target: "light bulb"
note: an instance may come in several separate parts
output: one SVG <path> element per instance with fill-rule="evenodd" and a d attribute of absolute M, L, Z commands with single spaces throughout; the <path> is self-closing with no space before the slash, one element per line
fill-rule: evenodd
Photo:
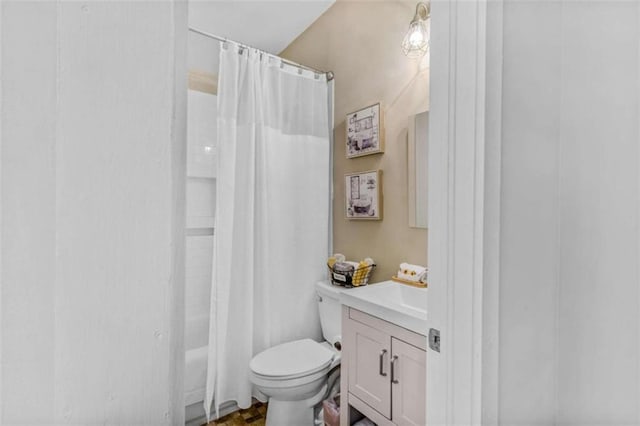
<path fill-rule="evenodd" d="M 420 28 L 414 28 L 410 31 L 409 40 L 409 44 L 413 47 L 418 47 L 423 43 L 424 39 L 423 33 L 420 30 Z"/>

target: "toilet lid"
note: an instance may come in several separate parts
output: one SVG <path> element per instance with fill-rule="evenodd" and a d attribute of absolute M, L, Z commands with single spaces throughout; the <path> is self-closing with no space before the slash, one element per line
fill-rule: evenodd
<path fill-rule="evenodd" d="M 278 377 L 289 377 L 304 376 L 315 372 L 329 365 L 335 353 L 323 345 L 310 339 L 297 340 L 272 347 L 260 353 L 253 358 L 250 363 L 250 367 L 253 372 L 261 376 Z"/>

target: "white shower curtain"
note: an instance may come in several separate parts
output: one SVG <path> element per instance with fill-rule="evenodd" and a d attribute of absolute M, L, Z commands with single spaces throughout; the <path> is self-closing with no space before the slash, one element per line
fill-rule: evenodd
<path fill-rule="evenodd" d="M 237 44 L 221 42 L 218 96 L 218 158 L 216 214 L 207 388 L 205 407 L 208 415 L 213 400 L 216 408 L 228 401 L 236 401 L 242 409 L 251 405 L 252 387 L 249 377 L 249 362 L 254 355 L 267 348 L 286 341 L 308 337 L 319 340 L 321 336 L 314 289 L 315 282 L 326 277 L 325 263 L 328 252 L 330 189 L 329 85 L 324 75 L 318 76 L 281 63 L 280 59 L 253 49 L 240 49 Z"/>

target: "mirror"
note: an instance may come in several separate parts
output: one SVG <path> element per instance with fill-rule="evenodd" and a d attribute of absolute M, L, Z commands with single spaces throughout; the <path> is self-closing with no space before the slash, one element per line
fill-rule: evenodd
<path fill-rule="evenodd" d="M 408 134 L 408 162 L 407 166 L 408 174 L 408 200 L 409 226 L 415 228 L 427 228 L 428 220 L 428 193 L 427 189 L 428 179 L 427 167 L 428 161 L 428 138 L 429 112 L 425 111 L 417 114 L 409 118 Z"/>

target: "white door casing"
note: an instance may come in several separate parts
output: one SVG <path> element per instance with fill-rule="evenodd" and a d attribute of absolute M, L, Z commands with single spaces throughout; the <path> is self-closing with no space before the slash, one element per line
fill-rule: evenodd
<path fill-rule="evenodd" d="M 429 290 L 428 311 L 430 327 L 440 330 L 441 342 L 440 353 L 427 349 L 427 425 L 463 425 L 490 424 L 497 407 L 496 373 L 497 357 L 497 255 L 499 222 L 500 142 L 501 28 L 502 0 L 490 1 L 441 0 L 432 2 L 431 21 L 429 171 Z M 491 184 L 485 188 L 485 180 Z"/>

